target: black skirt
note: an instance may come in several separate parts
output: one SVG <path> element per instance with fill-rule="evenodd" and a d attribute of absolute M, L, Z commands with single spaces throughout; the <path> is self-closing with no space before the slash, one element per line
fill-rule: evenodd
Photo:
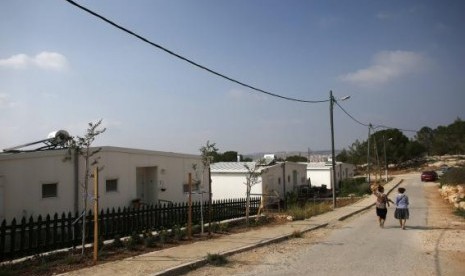
<path fill-rule="evenodd" d="M 405 208 L 396 208 L 394 215 L 395 218 L 398 219 L 409 219 L 409 209 Z"/>
<path fill-rule="evenodd" d="M 387 212 L 387 208 L 376 208 L 376 213 L 379 218 L 380 216 L 380 218 L 385 220 L 386 218 Z"/>

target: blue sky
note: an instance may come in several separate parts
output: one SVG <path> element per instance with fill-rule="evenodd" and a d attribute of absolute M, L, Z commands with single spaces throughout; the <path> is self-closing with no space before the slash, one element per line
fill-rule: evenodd
<path fill-rule="evenodd" d="M 436 1 L 362 1 L 302 1 L 244 0 L 230 1 L 196 0 L 133 1 L 125 0 L 76 1 L 77 2 L 148 39 L 196 62 L 242 82 L 279 95 L 306 100 L 328 100 L 330 89 L 337 99 L 349 95 L 350 100 L 338 102 L 349 114 L 363 124 L 383 125 L 412 130 L 451 124 L 457 117 L 465 119 L 465 34 L 465 1 L 456 0 Z M 94 144 L 197 154 L 206 141 L 214 142 L 222 152 L 232 150 L 242 153 L 330 149 L 329 103 L 302 103 L 284 100 L 262 94 L 223 79 L 192 66 L 113 27 L 62 0 L 3 0 L 0 5 L 0 149 L 46 138 L 51 131 L 65 129 L 72 135 L 83 135 L 88 123 L 102 119 L 107 131 L 96 140 Z M 335 145 L 339 149 L 350 146 L 356 139 L 367 140 L 368 128 L 357 123 L 336 106 L 334 110 Z M 415 133 L 405 132 L 411 138 Z"/>

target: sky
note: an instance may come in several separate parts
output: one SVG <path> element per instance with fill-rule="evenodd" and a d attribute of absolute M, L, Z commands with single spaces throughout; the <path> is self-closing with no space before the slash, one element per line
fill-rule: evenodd
<path fill-rule="evenodd" d="M 329 99 L 331 90 L 337 103 L 333 108 L 335 149 L 347 148 L 357 140 L 364 141 L 368 135 L 368 124 L 387 126 L 404 130 L 406 136 L 413 139 L 416 131 L 425 126 L 433 128 L 453 123 L 457 118 L 465 119 L 465 0 L 393 0 L 387 1 L 355 0 L 351 1 L 317 0 L 300 1 L 252 0 L 225 1 L 221 0 L 89 0 L 76 2 L 164 48 L 228 77 L 275 95 L 306 101 L 323 101 L 316 103 L 293 101 L 265 94 L 214 75 L 120 30 L 63 0 L 2 0 L 0 4 L 0 150 L 46 138 L 50 132 L 62 129 L 74 136 L 84 136 L 89 122 L 102 121 L 107 130 L 95 139 L 94 146 L 112 146 L 195 154 L 208 142 L 215 143 L 220 152 L 235 151 L 241 154 L 284 151 L 331 150 L 330 106 Z"/>

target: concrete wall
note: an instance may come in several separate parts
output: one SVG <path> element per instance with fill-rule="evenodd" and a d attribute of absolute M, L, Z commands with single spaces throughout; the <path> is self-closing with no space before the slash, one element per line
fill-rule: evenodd
<path fill-rule="evenodd" d="M 307 168 L 307 177 L 310 178 L 312 186 L 320 187 L 325 184 L 328 189 L 332 189 L 332 166 L 322 163 L 316 164 L 318 165 L 313 164 L 309 164 Z M 336 184 L 348 178 L 352 178 L 354 176 L 355 166 L 351 164 L 337 162 L 336 165 Z M 339 186 L 336 187 L 339 188 Z"/>
<path fill-rule="evenodd" d="M 283 164 L 278 164 L 267 166 L 262 168 L 261 183 L 256 185 L 252 186 L 251 194 L 254 196 L 269 195 L 278 195 L 280 199 L 284 199 L 284 191 L 288 192 L 292 192 L 295 186 L 306 184 L 306 165 L 292 162 L 286 162 L 283 170 Z M 221 199 L 242 198 L 246 197 L 246 177 L 247 173 L 243 172 L 226 173 L 222 172 L 216 172 L 212 171 L 212 185 L 213 199 Z M 285 181 L 283 183 L 283 173 Z"/>

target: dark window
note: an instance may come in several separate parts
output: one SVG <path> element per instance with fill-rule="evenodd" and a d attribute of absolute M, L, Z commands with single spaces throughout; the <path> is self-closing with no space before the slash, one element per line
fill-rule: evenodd
<path fill-rule="evenodd" d="M 106 192 L 117 192 L 118 190 L 118 180 L 116 179 L 109 179 L 107 180 L 106 181 Z"/>
<path fill-rule="evenodd" d="M 57 183 L 50 183 L 46 184 L 42 184 L 42 198 L 50 198 L 57 197 Z"/>
<path fill-rule="evenodd" d="M 200 192 L 200 183 L 193 183 L 192 186 L 192 192 Z M 183 184 L 183 192 L 185 193 L 189 193 L 189 184 Z"/>

